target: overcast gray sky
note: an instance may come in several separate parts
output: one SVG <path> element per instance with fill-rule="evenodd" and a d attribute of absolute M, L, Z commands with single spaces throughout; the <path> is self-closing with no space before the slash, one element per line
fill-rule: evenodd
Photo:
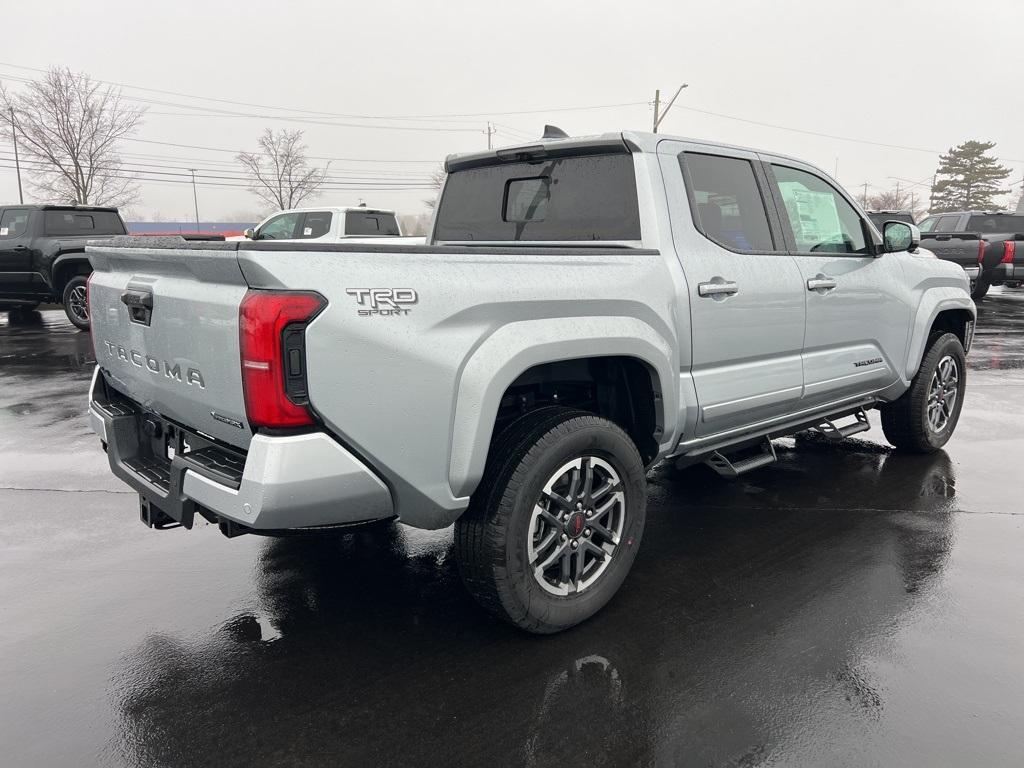
<path fill-rule="evenodd" d="M 123 93 L 150 109 L 136 139 L 123 144 L 124 160 L 164 183 L 144 182 L 138 213 L 187 220 L 192 218 L 192 187 L 169 174 L 200 168 L 199 211 L 205 221 L 259 209 L 256 199 L 238 185 L 234 151 L 253 148 L 263 127 L 302 128 L 312 156 L 331 157 L 336 188 L 321 196 L 321 203 L 350 204 L 360 200 L 410 213 L 423 211 L 424 190 L 415 188 L 447 153 L 485 148 L 487 119 L 496 125 L 495 145 L 517 143 L 551 122 L 576 135 L 626 129 L 649 130 L 655 87 L 667 98 L 681 82 L 689 83 L 660 132 L 747 145 L 797 155 L 837 174 L 848 188 L 892 186 L 889 176 L 925 182 L 935 170 L 938 152 L 967 139 L 994 140 L 1020 195 L 1024 161 L 1024 5 L 1017 0 L 887 0 L 803 0 L 704 2 L 655 1 L 439 2 L 384 0 L 369 2 L 114 2 L 86 3 L 51 0 L 6 7 L 0 76 L 10 88 L 37 69 L 59 64 L 125 86 Z M 14 171 L 0 167 L 0 200 L 16 198 Z M 911 148 L 898 149 L 798 132 L 764 124 Z M 262 105 L 258 108 L 202 100 L 199 96 Z M 341 189 L 354 181 L 387 189 Z M 599 109 L 554 111 L 601 105 L 630 105 Z M 373 116 L 373 120 L 312 114 Z"/>

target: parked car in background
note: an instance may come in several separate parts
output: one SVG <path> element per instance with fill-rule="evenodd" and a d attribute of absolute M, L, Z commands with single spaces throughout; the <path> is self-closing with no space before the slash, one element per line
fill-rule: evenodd
<path fill-rule="evenodd" d="M 89 240 L 127 233 L 127 229 L 116 208 L 80 206 L 38 205 L 0 205 L 0 310 L 31 309 L 43 302 L 62 303 L 68 318 L 78 329 L 89 329 L 89 321 L 86 286 L 91 267 L 84 248 Z"/>
<path fill-rule="evenodd" d="M 123 238 L 90 249 L 97 367 L 90 392 L 90 422 L 107 449 L 111 471 L 140 493 L 140 518 L 152 528 L 191 527 L 197 514 L 217 524 L 227 536 L 312 531 L 396 518 L 411 526 L 435 530 L 456 523 L 455 550 L 464 584 L 483 607 L 516 626 L 539 634 L 560 631 L 592 616 L 614 595 L 633 564 L 644 531 L 647 469 L 660 459 L 706 464 L 731 478 L 776 461 L 772 439 L 812 428 L 835 440 L 870 429 L 866 410 L 879 407 L 884 435 L 898 450 L 936 452 L 952 437 L 963 403 L 976 311 L 962 269 L 918 252 L 916 226 L 890 221 L 880 236 L 847 193 L 820 170 L 793 157 L 644 133 L 615 133 L 450 157 L 428 245 L 248 242 L 202 244 Z"/>
<path fill-rule="evenodd" d="M 424 237 L 404 237 L 396 215 L 392 210 L 370 208 L 363 206 L 347 207 L 325 206 L 286 210 L 271 215 L 254 228 L 246 230 L 242 237 L 233 237 L 228 240 L 254 240 L 258 241 L 322 243 L 379 238 L 388 238 L 390 243 L 423 244 Z"/>
<path fill-rule="evenodd" d="M 921 221 L 922 245 L 939 257 L 962 265 L 971 280 L 972 299 L 980 300 L 986 295 L 991 285 L 1006 285 L 1017 288 L 1024 282 L 1024 214 L 987 211 L 966 211 L 934 214 Z"/>
<path fill-rule="evenodd" d="M 892 210 L 893 211 L 867 211 L 867 216 L 880 232 L 883 230 L 886 221 L 899 221 L 910 224 L 916 223 L 912 212 Z"/>

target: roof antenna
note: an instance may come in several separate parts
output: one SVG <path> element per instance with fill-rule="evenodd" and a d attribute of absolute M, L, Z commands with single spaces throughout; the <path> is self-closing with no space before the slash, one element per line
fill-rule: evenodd
<path fill-rule="evenodd" d="M 569 138 L 569 135 L 561 129 L 553 125 L 545 124 L 542 139 L 558 139 Z"/>

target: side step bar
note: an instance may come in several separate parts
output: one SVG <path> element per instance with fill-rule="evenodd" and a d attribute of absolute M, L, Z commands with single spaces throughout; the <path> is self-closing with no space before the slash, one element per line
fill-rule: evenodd
<path fill-rule="evenodd" d="M 774 447 L 770 440 L 766 437 L 760 448 L 760 453 L 734 462 L 717 450 L 706 459 L 705 463 L 723 477 L 734 478 L 742 474 L 775 462 L 777 458 Z"/>
<path fill-rule="evenodd" d="M 703 461 L 723 477 L 732 478 L 761 467 L 774 463 L 778 459 L 769 435 L 760 443 L 760 452 L 738 460 L 732 460 L 720 451 L 715 451 Z M 851 414 L 855 417 L 852 422 L 839 426 L 832 419 L 826 418 L 812 428 L 829 440 L 839 441 L 856 434 L 869 430 L 871 425 L 864 407 Z"/>
<path fill-rule="evenodd" d="M 862 407 L 855 415 L 855 420 L 851 423 L 841 426 L 837 426 L 831 419 L 826 419 L 815 428 L 819 432 L 828 439 L 837 441 L 870 429 L 870 425 L 866 411 Z"/>

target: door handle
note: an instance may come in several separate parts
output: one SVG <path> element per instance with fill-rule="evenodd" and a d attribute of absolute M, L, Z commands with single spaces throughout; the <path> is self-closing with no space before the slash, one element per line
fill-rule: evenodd
<path fill-rule="evenodd" d="M 17 245 L 13 247 L 14 252 L 15 251 L 25 251 L 29 250 L 29 247 L 24 245 Z"/>
<path fill-rule="evenodd" d="M 738 292 L 739 288 L 737 282 L 725 281 L 715 282 L 715 281 L 698 283 L 698 295 L 702 297 L 710 297 L 734 295 Z"/>
<path fill-rule="evenodd" d="M 809 291 L 826 291 L 831 290 L 837 287 L 837 282 L 835 279 L 821 275 L 817 276 L 818 277 L 808 279 L 806 284 Z"/>

